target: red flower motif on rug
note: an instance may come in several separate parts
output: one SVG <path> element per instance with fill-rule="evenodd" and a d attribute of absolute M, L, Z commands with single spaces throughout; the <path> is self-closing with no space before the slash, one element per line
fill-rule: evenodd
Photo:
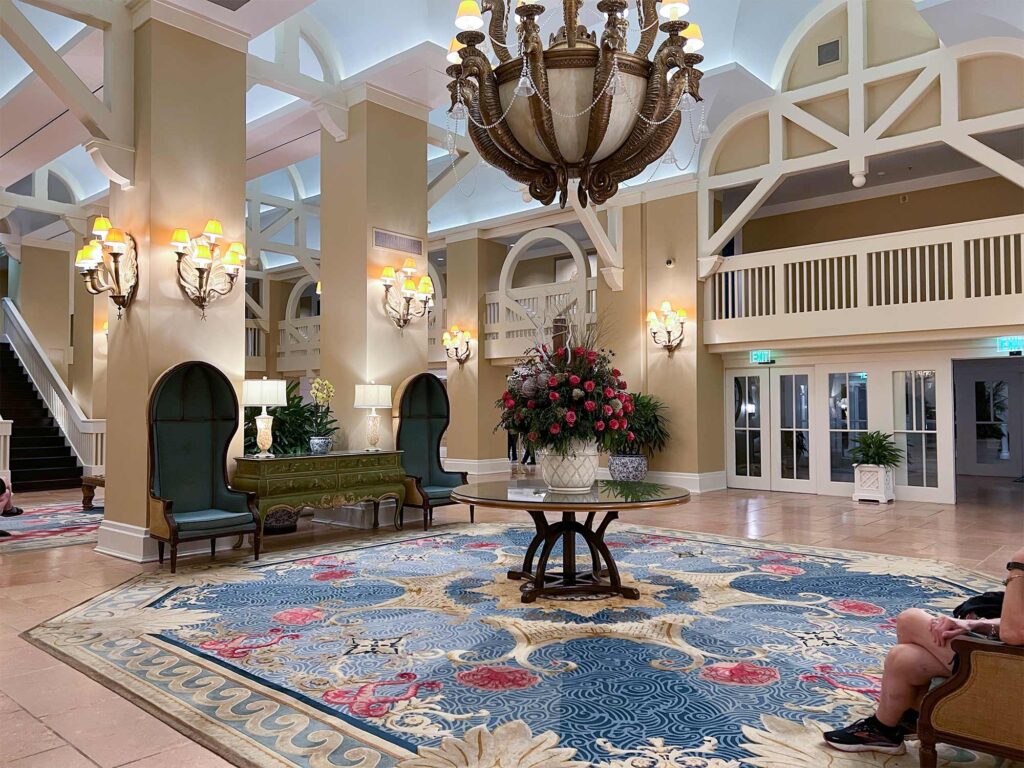
<path fill-rule="evenodd" d="M 805 574 L 804 569 L 794 566 L 779 564 L 769 564 L 759 566 L 760 571 L 777 575 L 797 576 Z"/>
<path fill-rule="evenodd" d="M 345 706 L 354 715 L 362 717 L 382 717 L 388 714 L 395 703 L 412 699 L 421 690 L 439 691 L 444 685 L 440 682 L 434 681 L 416 682 L 417 675 L 410 672 L 403 672 L 398 674 L 394 680 L 387 680 L 365 684 L 355 689 L 333 689 L 325 692 L 322 697 L 327 703 Z M 377 690 L 386 686 L 404 686 L 404 690 L 394 695 L 378 695 Z"/>
<path fill-rule="evenodd" d="M 725 662 L 708 665 L 700 669 L 700 677 L 709 681 L 727 685 L 748 686 L 757 686 L 768 685 L 779 681 L 780 677 L 779 672 L 773 667 L 760 666 L 745 662 L 730 663 Z"/>
<path fill-rule="evenodd" d="M 199 647 L 205 650 L 212 651 L 218 656 L 227 659 L 245 659 L 254 651 L 280 644 L 283 640 L 290 640 L 299 639 L 300 635 L 292 633 L 285 634 L 283 629 L 275 627 L 263 634 L 257 633 L 243 633 L 224 639 L 216 639 L 204 641 Z"/>
<path fill-rule="evenodd" d="M 326 612 L 320 609 L 305 607 L 297 607 L 280 611 L 274 614 L 272 618 L 275 623 L 303 626 L 323 619 Z"/>
<path fill-rule="evenodd" d="M 536 685 L 540 681 L 540 677 L 521 668 L 505 666 L 481 666 L 473 669 L 463 670 L 456 674 L 457 680 L 464 685 L 484 690 L 493 691 L 522 690 Z"/>
<path fill-rule="evenodd" d="M 339 569 L 335 570 L 331 570 L 323 571 L 313 574 L 312 580 L 321 581 L 332 581 L 341 580 L 349 578 L 355 574 L 355 572 L 347 569 Z"/>
<path fill-rule="evenodd" d="M 759 551 L 752 556 L 752 559 L 762 561 L 783 561 L 796 559 L 800 556 L 793 554 L 770 550 L 765 551 Z"/>
<path fill-rule="evenodd" d="M 496 542 L 473 542 L 465 546 L 464 549 L 479 550 L 499 548 L 501 545 Z"/>
<path fill-rule="evenodd" d="M 829 607 L 842 613 L 859 616 L 879 616 L 885 614 L 885 609 L 879 606 L 866 602 L 853 599 L 837 599 L 828 603 Z"/>

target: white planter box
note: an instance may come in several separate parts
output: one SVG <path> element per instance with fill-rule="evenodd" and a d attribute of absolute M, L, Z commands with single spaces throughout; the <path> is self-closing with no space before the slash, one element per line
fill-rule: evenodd
<path fill-rule="evenodd" d="M 895 469 L 875 465 L 855 465 L 855 478 L 853 500 L 858 501 L 875 501 L 881 503 L 889 503 L 895 500 Z"/>

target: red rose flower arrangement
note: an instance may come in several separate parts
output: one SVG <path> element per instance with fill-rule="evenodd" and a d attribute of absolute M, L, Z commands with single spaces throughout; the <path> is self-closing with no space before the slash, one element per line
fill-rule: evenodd
<path fill-rule="evenodd" d="M 634 412 L 633 397 L 625 391 L 626 384 L 612 364 L 612 353 L 591 343 L 552 350 L 543 345 L 531 351 L 528 358 L 519 364 L 508 380 L 508 387 L 496 404 L 502 413 L 497 429 L 511 430 L 523 435 L 532 448 L 550 450 L 565 456 L 570 452 L 573 442 L 596 443 L 600 449 L 609 450 L 619 441 L 628 441 L 627 421 L 625 414 Z"/>

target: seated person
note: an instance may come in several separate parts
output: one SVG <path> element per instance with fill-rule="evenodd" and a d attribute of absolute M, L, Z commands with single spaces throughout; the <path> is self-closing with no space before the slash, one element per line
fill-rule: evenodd
<path fill-rule="evenodd" d="M 7 517 L 21 515 L 23 510 L 14 506 L 12 488 L 2 479 L 0 479 L 0 515 Z M 0 537 L 6 537 L 11 535 L 9 532 L 0 530 Z"/>
<path fill-rule="evenodd" d="M 896 619 L 897 643 L 888 653 L 885 661 L 879 704 L 875 714 L 841 729 L 825 733 L 824 738 L 829 747 L 848 752 L 874 751 L 891 754 L 901 754 L 905 751 L 904 738 L 916 732 L 917 710 L 934 677 L 951 677 L 954 669 L 955 655 L 950 646 L 950 640 L 960 635 L 971 633 L 999 640 L 1010 645 L 1024 645 L 1024 548 L 1020 548 L 1008 564 L 1008 574 L 1000 619 L 957 619 L 944 616 L 933 616 L 920 609 L 907 609 Z"/>

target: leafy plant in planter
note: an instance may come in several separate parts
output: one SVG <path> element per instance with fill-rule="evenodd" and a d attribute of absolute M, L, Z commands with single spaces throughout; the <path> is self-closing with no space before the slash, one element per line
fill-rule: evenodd
<path fill-rule="evenodd" d="M 624 434 L 620 432 L 614 433 L 610 442 L 609 472 L 614 480 L 633 481 L 644 480 L 648 470 L 648 460 L 653 454 L 664 450 L 669 440 L 668 421 L 665 415 L 666 407 L 663 402 L 648 394 L 637 393 L 632 395 L 633 412 L 629 421 L 629 431 Z"/>
<path fill-rule="evenodd" d="M 269 408 L 267 413 L 274 417 L 273 430 L 274 441 L 270 451 L 276 455 L 294 455 L 307 453 L 309 446 L 309 439 L 312 434 L 312 416 L 311 405 L 304 402 L 298 391 L 298 381 L 287 384 L 287 405 Z M 260 408 L 246 408 L 244 416 L 244 447 L 246 455 L 253 455 L 259 451 L 256 442 L 256 430 L 255 418 L 260 412 Z"/>
<path fill-rule="evenodd" d="M 857 442 L 849 451 L 855 466 L 854 500 L 870 500 L 886 503 L 895 500 L 895 469 L 902 463 L 904 454 L 896 444 L 892 435 L 877 431 L 862 433 Z"/>

